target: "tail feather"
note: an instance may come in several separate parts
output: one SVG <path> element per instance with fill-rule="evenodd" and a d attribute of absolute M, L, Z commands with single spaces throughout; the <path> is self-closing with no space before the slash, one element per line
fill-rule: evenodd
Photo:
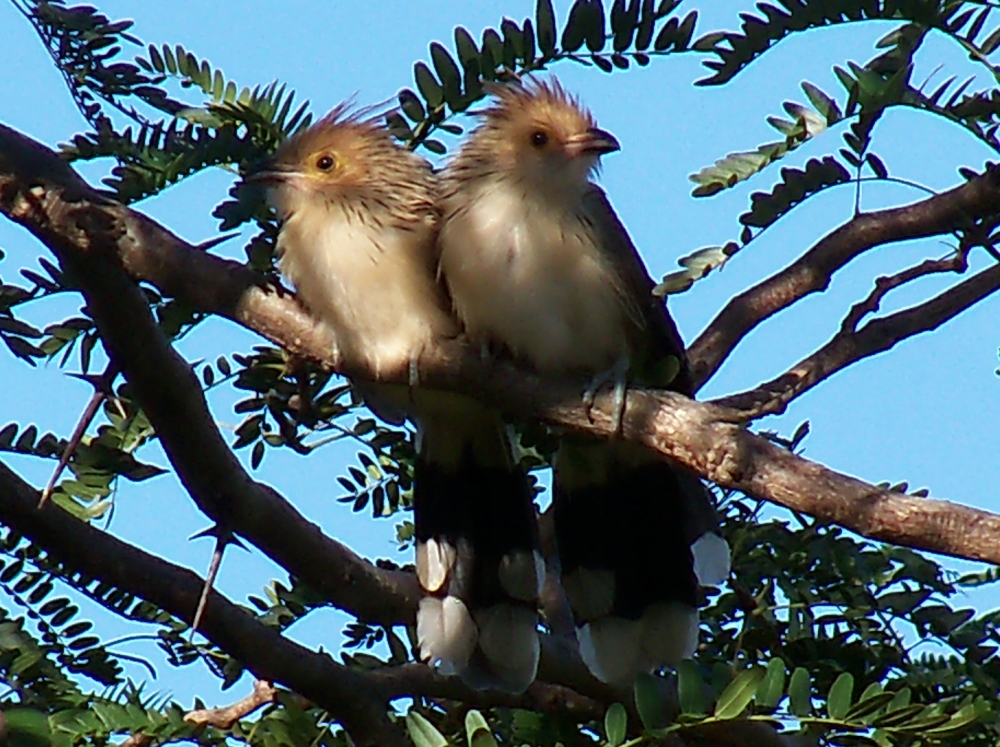
<path fill-rule="evenodd" d="M 607 682 L 628 683 L 638 673 L 675 665 L 694 654 L 698 636 L 697 591 L 699 584 L 720 583 L 728 574 L 728 547 L 704 516 L 709 497 L 698 481 L 696 493 L 688 482 L 679 478 L 675 468 L 644 449 L 627 444 L 565 439 L 555 464 L 554 511 L 555 528 L 563 576 L 563 585 L 574 613 L 583 660 L 597 677 Z M 691 506 L 692 501 L 706 501 L 706 506 Z M 698 529 L 691 527 L 697 513 Z"/>
<path fill-rule="evenodd" d="M 526 475 L 513 463 L 506 438 L 483 439 L 484 428 L 503 434 L 499 417 L 459 423 L 440 420 L 422 424 L 421 450 L 415 466 L 414 485 L 417 573 L 424 595 L 419 607 L 417 631 L 421 657 L 445 673 L 456 674 L 473 687 L 523 692 L 535 677 L 539 656 L 537 601 L 544 576 L 532 491 Z"/>

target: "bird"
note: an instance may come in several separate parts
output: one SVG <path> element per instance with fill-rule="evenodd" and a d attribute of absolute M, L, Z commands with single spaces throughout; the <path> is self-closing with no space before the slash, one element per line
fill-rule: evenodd
<path fill-rule="evenodd" d="M 408 416 L 416 426 L 416 455 L 413 477 L 416 572 L 421 589 L 416 628 L 420 658 L 446 674 L 459 676 L 471 686 L 521 692 L 534 680 L 539 658 L 538 601 L 543 572 L 532 483 L 516 458 L 509 430 L 498 412 L 469 397 L 421 388 L 417 363 L 423 351 L 462 332 L 436 272 L 436 241 L 439 219 L 436 204 L 436 177 L 425 159 L 398 145 L 376 115 L 344 104 L 288 139 L 247 177 L 262 186 L 280 222 L 277 244 L 279 269 L 308 311 L 334 334 L 336 359 L 349 370 L 372 371 L 375 381 L 352 381 L 372 410 L 394 423 Z M 377 383 L 384 374 L 408 371 L 409 386 Z"/>
<path fill-rule="evenodd" d="M 623 404 L 626 384 L 671 389 L 693 397 L 694 389 L 683 341 L 662 300 L 653 295 L 653 281 L 604 191 L 593 180 L 602 156 L 621 149 L 617 138 L 598 127 L 592 114 L 555 79 L 525 78 L 488 88 L 493 99 L 479 113 L 479 123 L 442 171 L 440 199 L 439 270 L 468 335 L 485 347 L 498 347 L 544 376 L 585 378 L 592 383 L 583 399 L 589 406 L 601 385 L 613 382 L 619 404 Z M 572 609 L 582 658 L 593 673 L 606 682 L 629 683 L 636 674 L 673 666 L 693 654 L 698 641 L 697 586 L 720 584 L 729 573 L 729 548 L 720 534 L 713 502 L 699 478 L 646 447 L 617 439 L 605 440 L 564 432 L 553 460 L 553 512 L 562 584 Z"/>

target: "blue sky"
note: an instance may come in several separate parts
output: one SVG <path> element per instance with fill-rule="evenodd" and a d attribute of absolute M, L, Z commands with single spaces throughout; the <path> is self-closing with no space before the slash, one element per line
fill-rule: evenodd
<path fill-rule="evenodd" d="M 738 236 L 736 216 L 747 207 L 749 192 L 771 186 L 771 173 L 713 199 L 691 199 L 688 175 L 725 154 L 776 139 L 764 117 L 780 113 L 783 100 L 804 100 L 798 84 L 807 79 L 830 91 L 839 91 L 831 66 L 871 58 L 874 44 L 893 25 L 871 23 L 812 32 L 783 42 L 726 87 L 696 89 L 691 83 L 705 74 L 693 55 L 656 60 L 647 68 L 608 75 L 565 62 L 554 69 L 567 87 L 580 93 L 602 125 L 622 141 L 623 151 L 606 158 L 602 180 L 655 278 L 676 268 L 676 258 Z M 995 374 L 1000 333 L 999 301 L 993 297 L 932 334 L 918 337 L 835 376 L 762 426 L 789 434 L 806 418 L 813 424 L 804 455 L 867 481 L 908 481 L 938 497 L 997 511 L 1000 504 L 994 488 L 1000 481 L 996 447 L 1000 434 L 1000 382 Z M 498 26 L 503 15 L 522 18 L 533 13 L 534 0 L 387 2 L 358 3 L 254 0 L 235 4 L 193 2 L 141 3 L 116 0 L 96 3 L 110 18 L 135 18 L 134 33 L 148 42 L 182 44 L 244 86 L 281 79 L 320 114 L 351 95 L 361 104 L 382 102 L 412 83 L 412 62 L 425 58 L 432 40 L 453 46 L 452 28 L 461 23 L 477 37 L 484 26 Z M 887 246 L 855 262 L 836 277 L 829 291 L 776 316 L 744 341 L 701 396 L 743 391 L 773 377 L 834 335 L 847 308 L 869 292 L 873 278 L 948 252 L 947 244 L 934 240 Z M 782 221 L 725 267 L 670 303 L 685 340 L 692 341 L 731 296 L 786 264 L 852 213 L 853 191 L 845 187 L 811 202 Z M 0 4 L 0 46 L 7 54 L 0 82 L 0 120 L 52 146 L 86 127 L 32 29 L 10 4 Z M 368 556 L 410 561 L 394 550 L 392 521 L 375 522 L 334 501 L 342 492 L 334 480 L 354 450 L 338 443 L 303 461 L 291 454 L 270 452 L 258 473 L 327 531 Z M 150 550 L 203 573 L 211 553 L 211 541 L 186 539 L 207 525 L 172 475 L 135 486 L 126 483 L 118 493 L 111 531 Z M 893 173 L 941 190 L 958 182 L 957 166 L 980 167 L 992 153 L 961 131 L 924 114 L 892 113 L 879 125 L 875 149 Z M 0 424 L 15 420 L 68 435 L 90 392 L 55 366 L 31 370 L 0 350 L 0 373 L 7 393 L 0 405 Z M 212 207 L 225 197 L 233 175 L 218 169 L 197 176 L 138 206 L 191 242 L 216 235 Z M 234 550 L 226 556 L 218 586 L 237 600 L 283 574 L 259 553 Z M 247 350 L 259 339 L 226 321 L 205 323 L 181 345 L 191 359 Z M 172 692 L 186 704 L 197 694 L 209 702 L 225 700 L 212 676 L 194 668 L 173 673 L 160 663 L 154 689 Z M 918 63 L 916 80 L 934 73 L 934 80 L 977 72 L 947 38 L 931 38 Z M 0 245 L 7 253 L 0 274 L 9 283 L 44 250 L 25 232 L 3 220 L 0 224 Z M 690 0 L 685 5 L 702 10 L 700 31 L 734 27 L 750 2 Z M 344 616 L 323 612 L 291 632 L 309 644 L 336 649 Z M 919 192 L 899 186 L 874 185 L 863 191 L 862 207 L 871 209 L 921 198 Z M 903 308 L 943 288 L 951 278 L 930 278 L 889 296 L 882 311 Z M 74 299 L 38 305 L 24 316 L 42 325 L 72 315 L 80 304 Z M 842 146 L 837 128 L 804 147 L 788 160 L 793 166 Z M 37 484 L 44 484 L 50 465 L 14 458 L 12 465 Z M 221 391 L 211 398 L 219 423 L 235 425 L 231 395 Z M 981 609 L 997 606 L 1000 596 L 988 588 L 969 600 Z M 112 621 L 103 631 L 107 637 L 136 631 Z M 120 650 L 147 654 L 152 648 L 142 642 L 121 644 Z M 82 170 L 96 182 L 108 166 L 93 163 Z M 243 256 L 237 241 L 218 249 L 228 256 Z M 561 20 L 569 3 L 555 3 Z M 948 560 L 949 568 L 975 567 Z M 146 458 L 166 463 L 152 450 Z"/>

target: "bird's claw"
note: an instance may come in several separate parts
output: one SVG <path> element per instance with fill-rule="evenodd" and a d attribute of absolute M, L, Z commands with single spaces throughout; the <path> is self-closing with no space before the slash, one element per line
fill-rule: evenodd
<path fill-rule="evenodd" d="M 592 381 L 584 393 L 583 402 L 589 422 L 593 422 L 592 412 L 597 394 L 607 384 L 613 384 L 614 389 L 613 412 L 614 435 L 621 435 L 626 402 L 628 361 L 621 361 L 611 368 L 598 374 Z"/>

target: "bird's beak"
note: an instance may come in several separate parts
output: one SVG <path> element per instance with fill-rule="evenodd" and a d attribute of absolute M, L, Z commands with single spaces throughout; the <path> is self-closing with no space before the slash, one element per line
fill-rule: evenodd
<path fill-rule="evenodd" d="M 620 150 L 621 148 L 619 141 L 610 133 L 598 128 L 590 128 L 584 133 L 570 137 L 566 143 L 566 151 L 572 158 L 584 155 L 599 156 Z"/>
<path fill-rule="evenodd" d="M 255 166 L 243 176 L 245 182 L 265 185 L 279 183 L 287 181 L 297 175 L 297 172 L 281 166 L 272 159 L 268 158 Z"/>

